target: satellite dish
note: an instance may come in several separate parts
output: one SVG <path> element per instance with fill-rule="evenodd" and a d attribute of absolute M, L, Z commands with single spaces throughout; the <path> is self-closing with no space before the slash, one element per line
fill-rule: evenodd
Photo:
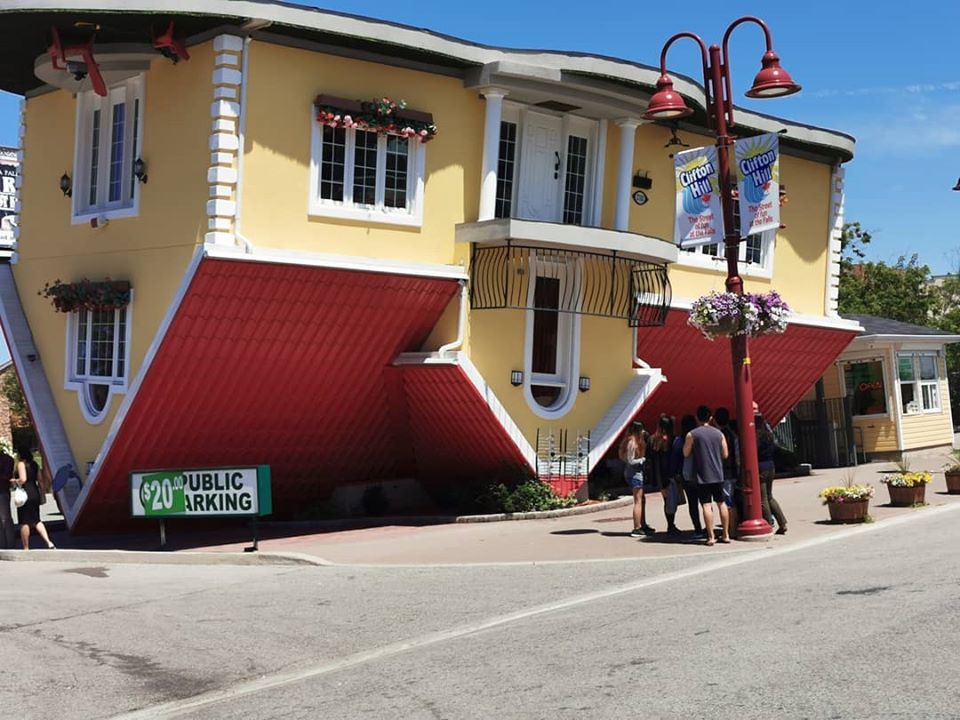
<path fill-rule="evenodd" d="M 76 477 L 72 464 L 68 464 L 61 466 L 55 473 L 52 484 L 52 489 L 55 494 L 63 490 L 70 478 Z"/>

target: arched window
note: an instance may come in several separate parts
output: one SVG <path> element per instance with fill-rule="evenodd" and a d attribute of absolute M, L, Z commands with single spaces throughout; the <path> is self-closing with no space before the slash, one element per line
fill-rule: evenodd
<path fill-rule="evenodd" d="M 562 311 L 565 297 L 578 297 L 576 289 L 580 281 L 579 263 L 572 259 L 554 260 L 531 256 L 527 315 L 525 353 L 525 395 L 530 406 L 538 416 L 550 419 L 560 417 L 570 410 L 576 398 L 576 381 L 579 371 L 580 314 Z"/>

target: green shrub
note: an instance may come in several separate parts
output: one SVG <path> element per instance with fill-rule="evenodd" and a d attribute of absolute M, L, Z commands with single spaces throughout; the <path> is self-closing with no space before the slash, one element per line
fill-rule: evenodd
<path fill-rule="evenodd" d="M 552 510 L 570 507 L 576 504 L 576 499 L 572 497 L 559 497 L 548 484 L 536 478 L 528 478 L 510 488 L 503 483 L 491 484 L 488 488 L 485 498 L 488 511 L 495 513 L 519 513 Z"/>

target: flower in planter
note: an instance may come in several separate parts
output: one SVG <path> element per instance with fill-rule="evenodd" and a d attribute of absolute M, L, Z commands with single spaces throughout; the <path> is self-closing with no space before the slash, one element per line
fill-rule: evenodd
<path fill-rule="evenodd" d="M 869 485 L 849 484 L 847 485 L 826 487 L 820 491 L 819 497 L 823 499 L 823 504 L 860 502 L 864 500 L 868 500 L 874 496 L 874 488 Z"/>
<path fill-rule="evenodd" d="M 881 482 L 893 487 L 905 487 L 910 488 L 928 484 L 932 481 L 932 473 L 925 471 L 912 472 L 907 471 L 905 472 L 899 472 L 882 478 Z"/>
<path fill-rule="evenodd" d="M 782 333 L 786 329 L 789 307 L 775 291 L 763 294 L 751 293 L 740 295 L 730 292 L 712 292 L 699 298 L 693 303 L 690 311 L 689 324 L 699 329 L 706 338 L 711 340 L 720 335 L 744 335 L 755 336 L 774 333 Z"/>
<path fill-rule="evenodd" d="M 100 311 L 120 309 L 130 304 L 130 282 L 108 280 L 96 282 L 85 279 L 75 283 L 62 283 L 59 279 L 47 284 L 37 293 L 43 297 L 51 299 L 56 311 L 66 313 L 78 310 Z"/>

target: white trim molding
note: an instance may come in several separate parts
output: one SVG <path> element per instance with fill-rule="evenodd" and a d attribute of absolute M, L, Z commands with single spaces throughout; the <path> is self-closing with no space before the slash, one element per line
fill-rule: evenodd
<path fill-rule="evenodd" d="M 208 231 L 205 236 L 206 245 L 236 246 L 242 145 L 241 141 L 242 101 L 245 89 L 246 45 L 243 38 L 227 34 L 217 36 L 214 40 L 215 64 L 212 75 L 213 101 L 211 108 L 211 132 L 209 140 L 211 155 L 211 166 L 208 171 Z"/>
<path fill-rule="evenodd" d="M 844 187 L 845 171 L 842 166 L 838 165 L 833 168 L 831 179 L 831 192 L 829 226 L 825 307 L 825 314 L 832 317 L 838 317 L 838 307 L 842 236 L 844 220 Z"/>
<path fill-rule="evenodd" d="M 626 427 L 628 423 L 632 420 L 658 387 L 666 378 L 660 369 L 654 368 L 634 369 L 635 376 L 618 398 L 610 407 L 604 416 L 591 431 L 592 446 L 588 458 L 588 470 L 592 471 Z"/>

